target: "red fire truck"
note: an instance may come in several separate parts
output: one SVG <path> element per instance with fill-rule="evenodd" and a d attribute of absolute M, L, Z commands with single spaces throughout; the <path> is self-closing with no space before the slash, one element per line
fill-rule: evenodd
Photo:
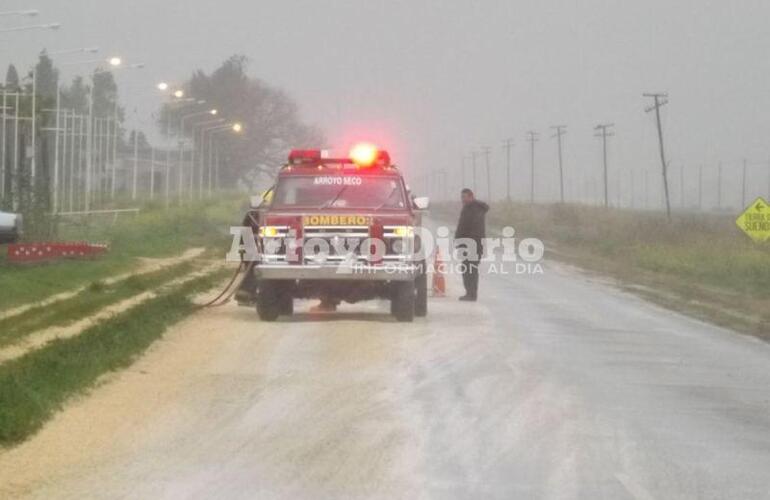
<path fill-rule="evenodd" d="M 398 321 L 412 321 L 414 317 L 427 315 L 427 287 L 426 262 L 419 235 L 422 214 L 428 205 L 428 199 L 412 197 L 399 169 L 391 163 L 388 152 L 363 143 L 353 148 L 348 157 L 330 158 L 320 150 L 294 150 L 278 174 L 276 183 L 264 196 L 261 203 L 251 213 L 257 238 L 258 258 L 252 270 L 253 295 L 259 317 L 267 322 L 292 313 L 294 299 L 320 299 L 322 307 L 333 309 L 342 301 L 351 303 L 378 298 L 389 300 L 391 313 Z"/>

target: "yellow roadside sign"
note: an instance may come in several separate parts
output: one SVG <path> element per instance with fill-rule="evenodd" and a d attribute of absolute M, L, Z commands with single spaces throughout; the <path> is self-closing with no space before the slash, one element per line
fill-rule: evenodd
<path fill-rule="evenodd" d="M 760 197 L 747 207 L 745 211 L 736 219 L 736 223 L 740 229 L 756 242 L 760 243 L 770 239 L 770 206 L 764 199 Z"/>

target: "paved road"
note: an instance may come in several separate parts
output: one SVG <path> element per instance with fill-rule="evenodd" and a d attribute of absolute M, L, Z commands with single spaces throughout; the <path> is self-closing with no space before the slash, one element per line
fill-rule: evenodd
<path fill-rule="evenodd" d="M 770 490 L 770 346 L 661 309 L 568 267 L 548 262 L 542 276 L 484 276 L 481 303 L 457 303 L 458 280 L 450 278 L 450 298 L 432 300 L 430 318 L 408 325 L 391 322 L 384 303 L 346 306 L 336 315 L 317 316 L 301 311 L 293 319 L 272 324 L 258 323 L 252 311 L 231 306 L 203 312 L 180 325 L 135 365 L 63 412 L 30 442 L 0 457 L 0 493 L 45 498 L 426 498 L 584 498 L 588 499 L 769 498 Z"/>

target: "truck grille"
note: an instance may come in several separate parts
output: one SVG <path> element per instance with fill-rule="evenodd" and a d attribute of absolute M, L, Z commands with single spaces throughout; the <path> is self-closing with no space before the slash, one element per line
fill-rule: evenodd
<path fill-rule="evenodd" d="M 369 237 L 369 226 L 313 226 L 304 228 L 304 241 L 308 242 L 309 240 L 325 242 L 325 245 L 321 244 L 319 246 L 325 246 L 324 250 L 328 247 L 328 254 L 324 255 L 319 254 L 317 255 L 305 256 L 304 261 L 307 263 L 316 263 L 334 261 L 342 261 L 347 258 L 350 252 L 349 248 L 353 248 L 353 253 L 358 261 L 364 261 L 365 257 L 361 255 L 360 245 L 365 239 Z"/>
<path fill-rule="evenodd" d="M 362 254 L 361 247 L 364 241 L 370 237 L 370 228 L 366 226 L 305 226 L 303 230 L 303 245 L 307 245 L 311 240 L 319 244 L 315 247 L 311 246 L 316 254 L 303 256 L 303 262 L 307 264 L 315 264 L 341 262 L 348 258 L 351 250 L 357 262 L 367 262 L 367 256 Z M 404 238 L 393 233 L 396 226 L 383 226 L 383 238 L 385 245 L 385 253 L 382 258 L 383 262 L 400 262 L 406 260 L 408 252 L 404 252 L 405 247 L 408 251 L 408 246 L 404 245 Z M 276 252 L 263 255 L 263 260 L 268 263 L 287 263 L 285 245 L 281 244 Z M 265 241 L 269 239 L 284 241 L 288 233 L 288 227 L 280 227 L 279 234 L 271 238 L 264 238 Z"/>

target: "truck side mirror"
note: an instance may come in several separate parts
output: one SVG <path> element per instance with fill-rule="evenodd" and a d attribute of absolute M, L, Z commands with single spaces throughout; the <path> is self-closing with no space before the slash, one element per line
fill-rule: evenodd
<path fill-rule="evenodd" d="M 415 206 L 418 210 L 425 210 L 429 209 L 430 201 L 429 197 L 416 197 L 412 200 Z"/>

